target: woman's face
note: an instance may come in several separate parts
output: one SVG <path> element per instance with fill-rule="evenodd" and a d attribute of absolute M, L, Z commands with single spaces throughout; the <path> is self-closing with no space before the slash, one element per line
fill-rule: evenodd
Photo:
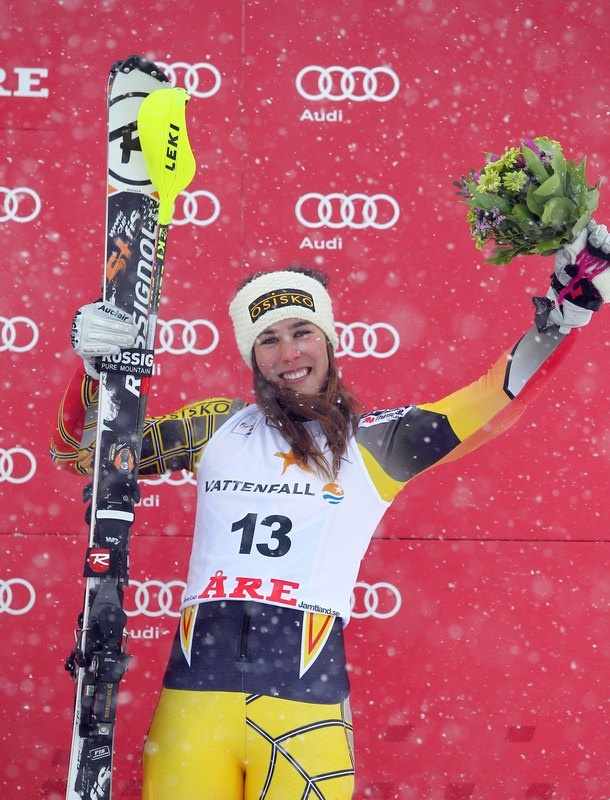
<path fill-rule="evenodd" d="M 254 357 L 261 373 L 267 380 L 281 387 L 285 387 L 301 394 L 314 395 L 321 391 L 327 380 L 329 365 L 326 336 L 316 324 L 299 319 L 291 318 L 273 324 L 260 334 L 254 343 Z"/>

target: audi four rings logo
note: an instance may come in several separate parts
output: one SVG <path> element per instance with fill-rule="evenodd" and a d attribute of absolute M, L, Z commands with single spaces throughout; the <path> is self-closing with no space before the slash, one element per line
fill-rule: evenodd
<path fill-rule="evenodd" d="M 393 99 L 399 91 L 400 83 L 396 74 L 391 68 L 384 66 L 369 68 L 362 66 L 356 66 L 348 68 L 338 65 L 327 67 L 311 65 L 301 69 L 297 75 L 295 82 L 298 93 L 307 100 L 328 100 L 333 101 L 352 100 L 356 102 L 371 100 L 377 102 L 387 102 Z"/>
<path fill-rule="evenodd" d="M 0 613 L 6 613 L 10 615 L 17 616 L 23 615 L 27 613 L 33 608 L 36 598 L 36 594 L 33 585 L 26 580 L 21 578 L 13 578 L 6 580 L 0 580 Z"/>
<path fill-rule="evenodd" d="M 124 609 L 128 617 L 143 614 L 150 617 L 159 617 L 165 614 L 171 617 L 180 617 L 179 608 L 186 585 L 183 581 L 175 580 L 166 583 L 156 580 L 150 580 L 143 582 L 131 580 L 128 588 L 135 588 L 135 592 L 126 591 Z"/>
<path fill-rule="evenodd" d="M 398 612 L 402 604 L 402 597 L 397 587 L 387 582 L 380 582 L 369 584 L 359 581 L 355 585 L 351 600 L 352 616 L 357 619 L 372 617 L 379 619 L 385 619 L 395 616 Z"/>
<path fill-rule="evenodd" d="M 0 352 L 8 351 L 11 352 L 24 352 L 33 349 L 38 342 L 39 334 L 38 328 L 34 321 L 24 316 L 17 316 L 10 318 L 0 316 Z"/>
<path fill-rule="evenodd" d="M 308 193 L 298 199 L 295 209 L 296 218 L 303 226 L 314 229 L 324 227 L 335 229 L 345 228 L 362 229 L 370 227 L 381 230 L 391 228 L 399 219 L 400 209 L 396 200 L 388 194 L 377 194 L 370 196 L 359 193 L 348 195 L 337 193 L 325 195 L 317 193 Z"/>
<path fill-rule="evenodd" d="M 187 470 L 183 470 L 178 474 L 180 475 L 168 472 L 158 476 L 139 479 L 141 483 L 153 486 L 163 484 L 174 486 L 191 485 L 196 485 L 196 479 L 193 473 Z"/>
<path fill-rule="evenodd" d="M 171 222 L 176 225 L 185 225 L 189 223 L 201 227 L 208 226 L 214 223 L 220 214 L 220 203 L 217 197 L 211 192 L 204 190 L 199 190 L 191 192 L 183 191 L 179 196 L 182 200 L 182 205 L 181 212 L 177 209 Z"/>
<path fill-rule="evenodd" d="M 128 617 L 143 615 L 155 618 L 165 615 L 176 618 L 180 616 L 179 610 L 186 585 L 184 581 L 176 580 L 165 582 L 153 579 L 143 582 L 132 580 L 125 593 L 124 611 Z M 351 598 L 352 616 L 357 619 L 372 617 L 378 619 L 387 619 L 397 614 L 402 604 L 402 597 L 397 587 L 387 582 L 379 582 L 372 584 L 359 581 L 355 585 Z"/>
<path fill-rule="evenodd" d="M 165 74 L 173 86 L 181 84 L 191 96 L 202 98 L 209 98 L 218 92 L 221 84 L 221 75 L 219 71 L 213 64 L 206 62 L 198 62 L 194 64 L 183 62 L 176 62 L 169 64 L 162 62 L 156 62 Z"/>
<path fill-rule="evenodd" d="M 28 450 L 19 446 L 6 449 L 0 448 L 0 483 L 5 482 L 13 484 L 23 484 L 32 479 L 36 471 L 36 461 L 34 455 Z"/>
<path fill-rule="evenodd" d="M 37 217 L 41 209 L 41 201 L 39 196 L 33 189 L 26 187 L 9 188 L 5 187 L 0 187 L 0 196 L 2 203 L 0 210 L 0 222 L 12 221 L 20 223 L 26 223 L 31 221 Z"/>
<path fill-rule="evenodd" d="M 357 358 L 363 358 L 369 356 L 380 359 L 388 358 L 395 354 L 399 347 L 400 341 L 399 334 L 391 324 L 383 322 L 368 324 L 361 322 L 355 322 L 348 324 L 337 322 L 336 327 L 339 334 L 339 346 L 336 353 L 337 357 L 348 355 Z"/>
<path fill-rule="evenodd" d="M 208 320 L 198 319 L 190 321 L 182 319 L 158 320 L 159 340 L 158 353 L 166 352 L 175 355 L 183 355 L 188 353 L 199 356 L 211 353 L 217 346 L 219 342 L 219 332 L 215 325 Z"/>

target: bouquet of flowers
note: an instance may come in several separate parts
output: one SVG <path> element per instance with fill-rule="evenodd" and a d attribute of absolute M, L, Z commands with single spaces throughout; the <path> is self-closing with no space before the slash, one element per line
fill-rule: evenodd
<path fill-rule="evenodd" d="M 471 169 L 469 174 L 454 182 L 468 207 L 467 218 L 475 245 L 481 249 L 491 241 L 496 245 L 486 262 L 495 264 L 506 264 L 517 256 L 529 254 L 553 254 L 566 243 L 573 241 L 584 228 L 597 207 L 599 196 L 598 184 L 589 187 L 585 177 L 586 158 L 578 165 L 566 160 L 559 143 L 543 136 L 533 140 L 525 139 L 519 147 L 510 147 L 500 157 L 487 153 L 485 166 L 477 172 Z"/>

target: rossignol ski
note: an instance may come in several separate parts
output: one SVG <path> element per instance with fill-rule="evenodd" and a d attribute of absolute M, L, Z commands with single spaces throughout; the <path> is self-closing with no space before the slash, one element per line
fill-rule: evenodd
<path fill-rule="evenodd" d="M 76 645 L 65 664 L 75 680 L 75 701 L 71 751 L 66 794 L 67 800 L 111 800 L 113 746 L 119 685 L 128 664 L 123 603 L 124 588 L 128 585 L 129 538 L 139 494 L 137 481 L 145 410 L 154 357 L 154 334 L 160 298 L 167 236 L 176 197 L 190 182 L 196 170 L 185 125 L 185 111 L 189 96 L 183 89 L 171 88 L 167 78 L 156 65 L 138 56 L 132 56 L 112 67 L 108 85 L 108 185 L 103 300 L 117 316 L 131 317 L 139 331 L 134 346 L 115 356 L 101 358 L 96 447 L 92 480 L 85 493 L 90 534 L 85 564 L 85 598 L 76 633 Z"/>

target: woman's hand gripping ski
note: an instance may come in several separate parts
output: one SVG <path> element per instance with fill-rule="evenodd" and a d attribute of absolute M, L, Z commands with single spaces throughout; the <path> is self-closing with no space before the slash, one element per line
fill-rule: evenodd
<path fill-rule="evenodd" d="M 120 309 L 102 300 L 82 306 L 78 309 L 73 319 L 71 331 L 71 344 L 75 353 L 83 359 L 85 370 L 90 377 L 99 380 L 99 359 L 105 356 L 118 354 L 123 349 L 134 345 L 137 334 L 137 329 L 132 317 Z"/>

